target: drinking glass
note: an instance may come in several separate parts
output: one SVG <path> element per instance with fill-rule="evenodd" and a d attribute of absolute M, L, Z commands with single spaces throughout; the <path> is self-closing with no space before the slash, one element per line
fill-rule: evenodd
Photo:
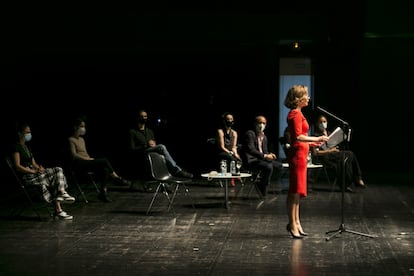
<path fill-rule="evenodd" d="M 236 163 L 236 167 L 237 171 L 236 171 L 239 175 L 240 173 L 240 172 L 242 165 L 242 161 L 241 160 L 237 160 Z"/>

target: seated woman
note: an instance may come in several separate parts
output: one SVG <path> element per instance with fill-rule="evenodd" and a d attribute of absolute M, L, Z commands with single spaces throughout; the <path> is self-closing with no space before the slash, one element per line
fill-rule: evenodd
<path fill-rule="evenodd" d="M 321 147 L 315 148 L 312 149 L 312 153 L 316 162 L 335 169 L 338 177 L 340 180 L 342 175 L 343 171 L 341 171 L 341 163 L 344 159 L 348 160 L 345 164 L 344 172 L 345 174 L 345 189 L 349 192 L 353 192 L 352 187 L 352 183 L 359 187 L 365 187 L 365 184 L 362 178 L 362 173 L 356 156 L 353 151 L 342 149 L 338 146 L 335 147 L 327 148 L 325 149 Z M 315 136 L 324 135 L 329 136 L 330 133 L 327 129 L 328 122 L 326 117 L 323 115 L 321 115 L 316 118 L 314 134 Z"/>
<path fill-rule="evenodd" d="M 24 122 L 20 122 L 17 126 L 16 132 L 17 136 L 17 140 L 12 153 L 12 157 L 14 168 L 26 185 L 33 185 L 41 187 L 43 197 L 46 202 L 55 204 L 55 211 L 54 216 L 60 219 L 69 220 L 74 218 L 62 210 L 61 203 L 73 203 L 76 199 L 69 195 L 66 190 L 68 186 L 62 167 L 55 167 L 45 168 L 37 163 L 30 147 L 26 143 L 30 141 L 32 137 L 30 128 L 28 124 Z"/>
<path fill-rule="evenodd" d="M 234 124 L 234 117 L 231 113 L 227 112 L 222 115 L 222 124 L 221 128 L 217 129 L 217 139 L 218 151 L 219 149 L 218 155 L 220 160 L 227 160 L 227 168 L 231 167 L 230 166 L 230 162 L 233 161 L 238 162 L 242 162 L 237 148 L 238 139 L 238 135 L 237 131 L 232 128 Z M 234 178 L 231 178 L 231 185 L 235 187 Z"/>
<path fill-rule="evenodd" d="M 75 172 L 93 172 L 97 177 L 100 184 L 100 192 L 98 195 L 98 199 L 104 202 L 111 202 L 107 195 L 107 181 L 109 177 L 117 184 L 124 185 L 130 185 L 130 182 L 119 176 L 115 171 L 107 158 L 94 158 L 90 156 L 87 150 L 85 141 L 82 136 L 86 133 L 86 126 L 85 119 L 78 117 L 73 124 L 73 134 L 69 138 L 69 144 L 71 157 L 72 167 Z"/>

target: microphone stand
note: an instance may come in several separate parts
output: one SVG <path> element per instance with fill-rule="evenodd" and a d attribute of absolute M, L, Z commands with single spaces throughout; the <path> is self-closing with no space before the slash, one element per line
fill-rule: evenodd
<path fill-rule="evenodd" d="M 332 238 L 344 232 L 372 238 L 375 236 L 351 230 L 350 230 L 345 227 L 344 218 L 344 205 L 345 189 L 345 185 L 346 179 L 345 174 L 346 162 L 348 162 L 348 157 L 344 156 L 342 161 L 341 159 L 341 181 L 342 179 L 341 188 L 341 222 L 340 226 L 336 229 L 327 231 L 326 234 L 331 234 L 330 236 L 326 237 L 326 241 L 328 241 Z M 316 108 L 329 116 L 339 121 L 342 125 L 343 133 L 344 137 L 344 141 L 349 141 L 350 128 L 348 123 L 336 116 L 322 108 L 318 107 Z M 348 138 L 346 134 L 344 133 L 348 133 Z"/>

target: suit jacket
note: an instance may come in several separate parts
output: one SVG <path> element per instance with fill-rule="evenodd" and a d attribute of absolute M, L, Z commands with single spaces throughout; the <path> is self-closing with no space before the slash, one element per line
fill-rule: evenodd
<path fill-rule="evenodd" d="M 263 155 L 269 153 L 268 148 L 268 140 L 265 134 L 263 139 L 262 146 L 262 152 L 259 151 L 258 138 L 257 134 L 254 130 L 250 130 L 245 133 L 244 141 L 242 149 L 245 159 L 245 161 L 249 164 L 259 160 L 265 160 Z"/>

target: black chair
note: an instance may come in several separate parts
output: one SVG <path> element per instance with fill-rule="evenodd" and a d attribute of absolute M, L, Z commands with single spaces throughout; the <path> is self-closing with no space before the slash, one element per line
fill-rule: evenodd
<path fill-rule="evenodd" d="M 247 181 L 242 183 L 242 188 L 238 191 L 237 195 L 237 197 L 239 193 L 242 193 L 246 185 L 251 187 L 249 187 L 246 197 L 247 196 L 249 199 L 254 189 L 255 190 L 258 198 L 260 200 L 264 199 L 263 198 L 263 196 L 259 188 L 259 185 L 261 177 L 260 174 L 261 172 L 258 170 L 250 168 L 248 168 L 243 170 L 251 174 L 251 176 Z"/>
<path fill-rule="evenodd" d="M 69 171 L 72 182 L 75 183 L 76 186 L 85 203 L 89 203 L 89 202 L 82 188 L 82 183 L 87 182 L 91 183 L 94 188 L 99 195 L 100 191 L 96 182 L 94 178 L 94 173 L 90 171 L 82 172 L 80 172 L 71 167 L 67 167 L 68 172 Z"/>
<path fill-rule="evenodd" d="M 192 182 L 192 179 L 186 178 L 178 177 L 171 175 L 168 169 L 166 161 L 164 156 L 158 153 L 154 152 L 150 152 L 148 155 L 152 177 L 153 177 L 157 184 L 156 188 L 149 206 L 146 213 L 148 215 L 150 212 L 154 202 L 157 196 L 160 192 L 164 194 L 167 199 L 169 203 L 168 207 L 168 211 L 173 210 L 174 215 L 175 213 L 173 206 L 174 200 L 180 186 L 184 186 L 185 194 L 190 198 L 192 207 L 195 209 L 195 207 L 192 201 L 187 184 Z M 169 185 L 173 185 L 172 196 L 169 196 Z"/>
<path fill-rule="evenodd" d="M 78 170 L 73 164 L 73 158 L 69 148 L 69 144 L 65 144 L 65 145 L 61 150 L 61 165 L 65 172 L 67 172 L 68 182 L 75 185 L 78 191 L 77 196 L 81 195 L 85 203 L 89 203 L 85 193 L 82 188 L 89 184 L 95 189 L 98 194 L 100 193 L 99 187 L 95 180 L 94 172 L 90 171 L 86 171 Z"/>
<path fill-rule="evenodd" d="M 30 187 L 30 191 L 23 181 L 20 176 L 16 171 L 11 158 L 7 156 L 5 160 L 6 164 L 14 178 L 15 182 L 24 196 L 26 200 L 26 204 L 24 204 L 19 211 L 14 214 L 15 215 L 20 216 L 26 208 L 30 208 L 36 215 L 39 220 L 42 220 L 42 217 L 38 211 L 40 206 L 36 204 L 37 199 L 42 197 L 42 190 L 38 187 Z M 51 218 L 53 216 L 53 212 L 43 202 L 41 205 L 48 213 Z"/>
<path fill-rule="evenodd" d="M 243 171 L 251 174 L 252 175 L 245 184 L 243 181 L 242 189 L 238 192 L 242 192 L 246 184 L 250 185 L 247 195 L 249 198 L 254 189 L 255 190 L 258 198 L 260 200 L 264 199 L 263 198 L 263 196 L 260 190 L 259 185 L 261 178 L 261 173 L 259 169 L 249 166 L 245 152 L 244 153 L 243 148 L 240 144 L 238 147 L 239 153 L 242 159 L 242 166 L 241 171 Z"/>

